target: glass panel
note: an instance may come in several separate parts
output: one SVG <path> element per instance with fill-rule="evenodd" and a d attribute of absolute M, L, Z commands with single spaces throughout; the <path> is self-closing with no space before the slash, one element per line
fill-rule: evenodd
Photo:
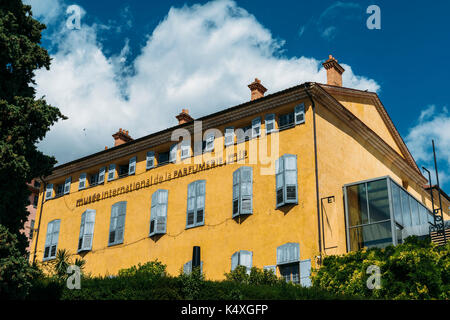
<path fill-rule="evenodd" d="M 382 248 L 392 244 L 391 224 L 390 220 L 386 222 L 374 224 L 360 227 L 350 228 L 350 249 L 353 251 L 361 249 L 364 247 L 377 247 Z"/>
<path fill-rule="evenodd" d="M 276 177 L 276 187 L 277 189 L 283 187 L 284 183 L 282 182 L 284 181 L 283 178 L 283 174 L 278 174 Z"/>
<path fill-rule="evenodd" d="M 189 198 L 188 201 L 188 210 L 190 211 L 194 209 L 195 203 L 195 198 Z"/>
<path fill-rule="evenodd" d="M 402 213 L 403 225 L 404 227 L 408 227 L 411 226 L 411 217 L 410 212 L 409 197 L 407 193 L 403 190 L 402 189 L 400 190 L 401 196 Z"/>
<path fill-rule="evenodd" d="M 388 192 L 387 185 L 387 180 L 383 179 L 367 183 L 368 194 L 369 204 L 369 209 L 370 221 L 371 223 L 385 220 L 390 219 L 389 202 Z"/>
<path fill-rule="evenodd" d="M 296 171 L 287 171 L 285 172 L 286 178 L 286 184 L 289 185 L 295 185 L 297 184 L 297 180 Z"/>
<path fill-rule="evenodd" d="M 412 225 L 415 226 L 420 224 L 419 217 L 419 210 L 417 201 L 411 197 L 409 197 L 410 203 L 411 212 L 412 220 Z"/>
<path fill-rule="evenodd" d="M 197 209 L 200 208 L 204 208 L 204 196 L 201 196 L 197 197 Z"/>
<path fill-rule="evenodd" d="M 391 182 L 392 201 L 393 205 L 394 216 L 395 222 L 403 226 L 402 214 L 401 207 L 400 193 L 400 189 L 395 183 Z"/>
<path fill-rule="evenodd" d="M 286 170 L 296 170 L 296 157 L 292 156 L 288 156 L 286 157 L 285 158 L 285 165 Z"/>
<path fill-rule="evenodd" d="M 347 188 L 348 213 L 349 215 L 349 225 L 352 226 L 368 223 L 368 216 L 366 196 L 366 187 L 364 183 L 348 187 Z"/>

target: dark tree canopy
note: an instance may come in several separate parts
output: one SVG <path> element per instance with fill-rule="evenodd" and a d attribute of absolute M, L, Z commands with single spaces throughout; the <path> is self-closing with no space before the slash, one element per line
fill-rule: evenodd
<path fill-rule="evenodd" d="M 66 119 L 57 108 L 50 105 L 42 98 L 36 99 L 33 79 L 35 70 L 44 67 L 49 70 L 51 60 L 46 50 L 40 45 L 41 33 L 46 27 L 32 17 L 31 6 L 23 5 L 21 0 L 0 0 L 0 224 L 8 228 L 12 233 L 17 235 L 20 243 L 20 248 L 23 252 L 26 246 L 26 239 L 19 232 L 27 218 L 27 210 L 29 193 L 26 183 L 37 177 L 48 175 L 56 162 L 55 158 L 45 155 L 36 148 L 36 143 L 43 139 L 46 133 L 54 123 L 61 119 Z"/>

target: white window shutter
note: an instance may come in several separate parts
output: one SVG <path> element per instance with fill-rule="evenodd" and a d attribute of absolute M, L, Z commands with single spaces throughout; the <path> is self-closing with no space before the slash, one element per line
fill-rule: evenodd
<path fill-rule="evenodd" d="M 122 201 L 114 204 L 111 209 L 110 231 L 109 236 L 108 243 L 109 245 L 123 243 L 126 211 L 126 202 Z"/>
<path fill-rule="evenodd" d="M 278 159 L 277 159 L 275 164 L 276 174 L 275 173 L 276 181 L 276 206 L 277 208 L 284 205 L 284 198 L 285 200 L 284 191 L 284 162 L 284 158 L 283 156 Z"/>
<path fill-rule="evenodd" d="M 85 211 L 84 227 L 83 230 L 82 250 L 87 251 L 92 250 L 92 245 L 94 232 L 95 218 L 96 211 L 94 210 L 89 209 Z"/>
<path fill-rule="evenodd" d="M 190 139 L 184 138 L 181 144 L 181 153 L 180 158 L 183 159 L 187 158 L 191 156 L 191 143 Z"/>
<path fill-rule="evenodd" d="M 238 266 L 239 262 L 239 252 L 240 251 L 236 252 L 232 255 L 231 260 L 231 271 L 236 270 L 234 269 Z"/>
<path fill-rule="evenodd" d="M 311 271 L 311 259 L 306 259 L 308 260 L 304 260 L 300 261 L 300 284 L 305 287 L 310 287 L 311 285 L 311 277 L 310 279 Z"/>
<path fill-rule="evenodd" d="M 66 194 L 70 193 L 71 179 L 71 177 L 69 177 L 65 179 L 64 190 L 64 194 Z"/>
<path fill-rule="evenodd" d="M 296 155 L 289 154 L 285 154 L 284 156 L 284 203 L 297 204 L 298 202 L 298 192 L 297 159 Z"/>
<path fill-rule="evenodd" d="M 155 162 L 155 155 L 154 151 L 148 151 L 146 157 L 146 169 L 149 169 L 154 168 Z"/>
<path fill-rule="evenodd" d="M 105 177 L 106 167 L 101 167 L 99 171 L 98 180 L 98 184 L 100 184 L 104 183 Z"/>
<path fill-rule="evenodd" d="M 183 265 L 183 270 L 184 274 L 188 275 L 189 274 L 192 272 L 192 261 L 193 260 L 189 261 Z"/>
<path fill-rule="evenodd" d="M 252 214 L 253 210 L 253 167 L 241 167 L 241 207 L 240 214 Z"/>
<path fill-rule="evenodd" d="M 224 141 L 225 146 L 233 145 L 234 143 L 234 127 L 229 127 L 225 128 L 225 143 Z"/>
<path fill-rule="evenodd" d="M 138 158 L 134 157 L 129 160 L 128 175 L 131 175 L 135 174 L 136 164 L 136 159 Z"/>
<path fill-rule="evenodd" d="M 48 223 L 47 228 L 46 238 L 45 242 L 43 260 L 44 260 L 48 259 L 50 256 L 50 250 L 52 242 L 53 226 L 53 221 L 52 221 Z"/>
<path fill-rule="evenodd" d="M 200 180 L 196 182 L 196 204 L 195 213 L 196 211 L 195 218 L 195 225 L 203 225 L 204 223 L 205 209 L 205 195 L 206 191 L 205 189 L 206 185 L 206 181 L 204 180 Z"/>
<path fill-rule="evenodd" d="M 115 176 L 115 172 L 116 166 L 115 164 L 111 164 L 109 165 L 108 174 L 108 181 L 114 180 Z"/>
<path fill-rule="evenodd" d="M 186 224 L 187 228 L 188 227 L 194 226 L 195 222 L 196 202 L 196 182 L 194 181 L 188 185 L 187 209 Z"/>
<path fill-rule="evenodd" d="M 52 231 L 52 235 L 50 251 L 50 258 L 52 258 L 56 257 L 57 248 L 59 235 L 60 227 L 60 220 L 54 220 L 53 223 Z"/>
<path fill-rule="evenodd" d="M 165 234 L 166 232 L 167 217 L 168 195 L 168 190 L 161 189 L 154 192 L 152 196 L 151 210 L 150 231 L 149 235 L 152 236 L 156 234 Z"/>
<path fill-rule="evenodd" d="M 273 114 L 267 114 L 265 117 L 265 128 L 266 134 L 274 131 L 275 129 L 275 115 Z"/>
<path fill-rule="evenodd" d="M 173 144 L 170 148 L 169 161 L 173 163 L 175 163 L 177 159 L 176 160 L 177 156 L 177 148 L 178 144 Z"/>
<path fill-rule="evenodd" d="M 261 130 L 261 117 L 258 117 L 252 120 L 252 138 L 260 136 Z"/>
<path fill-rule="evenodd" d="M 232 216 L 233 218 L 239 215 L 240 211 L 240 170 L 238 169 L 233 172 L 233 191 Z"/>
<path fill-rule="evenodd" d="M 295 124 L 301 124 L 305 122 L 305 107 L 304 103 L 301 104 L 295 107 Z"/>
<path fill-rule="evenodd" d="M 209 152 L 214 150 L 214 142 L 215 138 L 214 134 L 210 133 L 212 134 L 208 134 L 208 136 L 206 138 L 206 142 L 205 151 Z"/>
<path fill-rule="evenodd" d="M 82 173 L 81 175 L 80 173 L 79 182 L 79 190 L 85 189 L 86 187 L 86 173 Z"/>
<path fill-rule="evenodd" d="M 250 251 L 245 250 L 241 250 L 240 253 L 239 261 L 239 265 L 245 266 L 247 269 L 247 271 L 249 274 L 252 267 L 252 252 Z"/>
<path fill-rule="evenodd" d="M 46 186 L 45 199 L 46 200 L 51 199 L 53 196 L 53 184 L 49 184 Z"/>
<path fill-rule="evenodd" d="M 117 231 L 117 241 L 120 243 L 122 243 L 124 238 L 125 218 L 126 214 L 126 202 L 121 202 L 120 205 L 119 210 L 118 221 L 117 226 L 118 224 Z"/>
<path fill-rule="evenodd" d="M 82 251 L 83 247 L 83 243 L 85 231 L 85 227 L 86 211 L 82 213 L 81 218 L 80 231 L 78 245 L 78 252 Z"/>

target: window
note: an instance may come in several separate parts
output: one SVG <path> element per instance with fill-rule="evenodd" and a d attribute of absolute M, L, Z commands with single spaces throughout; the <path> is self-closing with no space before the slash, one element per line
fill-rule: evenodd
<path fill-rule="evenodd" d="M 94 230 L 95 218 L 96 211 L 89 209 L 82 213 L 81 220 L 80 233 L 79 237 L 78 248 L 78 252 L 87 251 L 92 250 L 92 246 Z"/>
<path fill-rule="evenodd" d="M 168 201 L 168 190 L 161 189 L 154 192 L 151 199 L 151 211 L 150 224 L 150 228 L 149 237 L 157 234 L 165 234 L 166 232 L 167 213 Z"/>
<path fill-rule="evenodd" d="M 183 159 L 187 158 L 191 156 L 191 150 L 190 139 L 189 141 L 186 137 L 185 140 L 182 141 L 181 146 L 181 151 L 180 158 Z"/>
<path fill-rule="evenodd" d="M 245 266 L 247 270 L 248 275 L 249 274 L 252 267 L 252 251 L 241 250 L 234 253 L 231 258 L 231 271 L 235 270 L 235 268 L 239 265 Z"/>
<path fill-rule="evenodd" d="M 311 265 L 309 260 L 300 261 L 300 248 L 299 243 L 287 243 L 277 247 L 277 265 L 280 271 L 280 275 L 284 278 L 286 282 L 300 283 L 305 286 L 310 286 L 310 273 Z"/>
<path fill-rule="evenodd" d="M 299 260 L 300 254 L 299 243 L 287 243 L 277 247 L 277 265 L 287 264 L 289 263 L 298 262 Z"/>
<path fill-rule="evenodd" d="M 175 163 L 177 160 L 177 156 L 178 144 L 172 144 L 170 148 L 169 158 L 169 162 Z"/>
<path fill-rule="evenodd" d="M 188 274 L 192 273 L 192 261 L 193 260 L 189 261 L 183 265 L 183 272 L 184 274 Z M 203 273 L 203 261 L 201 261 L 200 264 L 200 273 Z"/>
<path fill-rule="evenodd" d="M 148 151 L 146 157 L 146 167 L 147 171 L 149 169 L 154 168 L 155 164 L 155 155 L 154 151 Z"/>
<path fill-rule="evenodd" d="M 54 220 L 48 223 L 47 230 L 44 252 L 43 261 L 49 260 L 55 258 L 56 256 L 58 240 L 60 228 L 60 220 L 58 219 L 59 220 Z"/>
<path fill-rule="evenodd" d="M 225 130 L 225 146 L 233 145 L 234 143 L 234 128 L 232 127 L 227 127 Z"/>
<path fill-rule="evenodd" d="M 56 190 L 55 197 L 58 197 L 63 196 L 64 192 L 64 184 L 60 184 L 56 185 Z"/>
<path fill-rule="evenodd" d="M 79 178 L 79 190 L 85 189 L 86 187 L 86 173 L 82 173 Z"/>
<path fill-rule="evenodd" d="M 90 175 L 89 180 L 89 186 L 92 187 L 97 185 L 98 183 L 99 178 L 99 174 L 97 173 L 93 173 L 95 174 Z"/>
<path fill-rule="evenodd" d="M 311 271 L 311 259 L 306 259 L 308 260 L 304 260 L 300 261 L 300 284 L 305 287 L 310 287 L 311 285 L 311 277 L 310 279 Z"/>
<path fill-rule="evenodd" d="M 101 184 L 105 183 L 104 182 L 106 167 L 101 167 L 98 173 L 94 173 L 89 176 L 89 186 L 92 187 Z"/>
<path fill-rule="evenodd" d="M 48 200 L 52 198 L 53 194 L 53 184 L 49 184 L 46 186 L 45 199 L 46 200 Z"/>
<path fill-rule="evenodd" d="M 110 164 L 108 170 L 108 181 L 111 181 L 115 179 L 116 165 L 114 164 Z"/>
<path fill-rule="evenodd" d="M 38 195 L 34 195 L 33 204 L 34 207 L 37 207 L 38 203 L 39 196 Z"/>
<path fill-rule="evenodd" d="M 275 165 L 276 169 L 276 208 L 280 207 L 286 204 L 298 204 L 297 167 L 297 155 L 285 154 L 277 160 Z"/>
<path fill-rule="evenodd" d="M 64 194 L 69 194 L 70 192 L 71 181 L 71 177 L 69 177 L 65 179 L 64 188 Z"/>
<path fill-rule="evenodd" d="M 119 165 L 119 167 L 118 178 L 122 178 L 127 176 L 135 174 L 136 162 L 136 157 L 132 157 L 129 161 L 128 164 Z"/>
<path fill-rule="evenodd" d="M 158 154 L 158 166 L 164 165 L 169 163 L 169 151 L 165 152 L 162 152 Z"/>
<path fill-rule="evenodd" d="M 250 125 L 245 127 L 237 129 L 236 131 L 237 139 L 237 143 L 239 143 L 250 140 L 252 136 L 252 126 Z"/>
<path fill-rule="evenodd" d="M 109 234 L 108 245 L 114 245 L 118 244 L 123 243 L 124 234 L 124 230 L 126 210 L 126 204 L 128 204 L 125 201 L 116 203 L 112 206 L 111 213 L 110 229 Z"/>
<path fill-rule="evenodd" d="M 135 174 L 136 166 L 137 157 L 134 157 L 129 160 L 128 171 L 128 175 L 133 175 Z"/>
<path fill-rule="evenodd" d="M 301 124 L 305 122 L 305 108 L 304 103 L 301 104 L 295 107 L 295 124 Z"/>
<path fill-rule="evenodd" d="M 261 133 L 261 117 L 258 117 L 252 120 L 252 138 L 259 137 Z"/>
<path fill-rule="evenodd" d="M 32 240 L 34 231 L 35 220 L 31 220 L 30 223 L 30 229 L 29 236 L 29 240 Z"/>
<path fill-rule="evenodd" d="M 298 283 L 296 284 L 300 283 L 300 266 L 298 262 L 297 263 L 293 263 L 280 266 L 279 267 L 281 277 L 287 282 Z"/>
<path fill-rule="evenodd" d="M 187 217 L 186 228 L 188 228 L 202 225 L 204 224 L 205 206 L 205 190 L 206 180 L 199 180 L 193 182 L 188 185 L 187 212 Z"/>
<path fill-rule="evenodd" d="M 274 131 L 275 131 L 275 115 L 273 114 L 267 114 L 265 117 L 265 126 L 266 134 L 270 133 Z"/>
<path fill-rule="evenodd" d="M 208 134 L 205 140 L 205 144 L 204 151 L 206 152 L 210 152 L 214 150 L 214 142 L 215 138 L 214 134 L 210 133 L 212 134 Z"/>
<path fill-rule="evenodd" d="M 278 124 L 279 130 L 280 130 L 292 127 L 295 125 L 294 122 L 294 112 L 286 114 L 282 115 L 279 115 L 279 126 Z"/>
<path fill-rule="evenodd" d="M 252 180 L 253 172 L 252 167 L 241 167 L 233 172 L 233 207 L 232 216 L 233 218 L 239 215 L 244 214 L 252 214 L 252 205 L 253 189 Z"/>

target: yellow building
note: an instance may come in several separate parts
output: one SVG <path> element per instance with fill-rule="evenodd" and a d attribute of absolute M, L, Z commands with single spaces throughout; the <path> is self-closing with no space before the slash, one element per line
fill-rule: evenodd
<path fill-rule="evenodd" d="M 181 270 L 188 271 L 201 260 L 202 272 L 210 279 L 220 279 L 238 264 L 271 269 L 288 280 L 308 285 L 310 268 L 318 265 L 324 255 L 340 254 L 366 246 L 382 246 L 399 243 L 409 234 L 428 234 L 428 222 L 433 222 L 429 192 L 424 189 L 425 179 L 376 94 L 342 87 L 342 68 L 332 56 L 323 64 L 327 70 L 328 84 L 305 83 L 264 97 L 266 90 L 257 78 L 250 86 L 252 101 L 194 120 L 185 109 L 177 118 L 180 122 L 177 126 L 134 140 L 121 128 L 114 136 L 116 143 L 114 147 L 56 167 L 42 184 L 36 224 L 38 228 L 31 247 L 31 260 L 46 261 L 54 259 L 57 249 L 64 249 L 87 260 L 85 270 L 95 275 L 117 274 L 118 270 L 157 259 L 166 264 L 169 273 L 175 275 Z M 443 198 L 445 214 L 447 220 L 449 201 Z M 197 254 L 193 262 L 193 247 Z"/>

